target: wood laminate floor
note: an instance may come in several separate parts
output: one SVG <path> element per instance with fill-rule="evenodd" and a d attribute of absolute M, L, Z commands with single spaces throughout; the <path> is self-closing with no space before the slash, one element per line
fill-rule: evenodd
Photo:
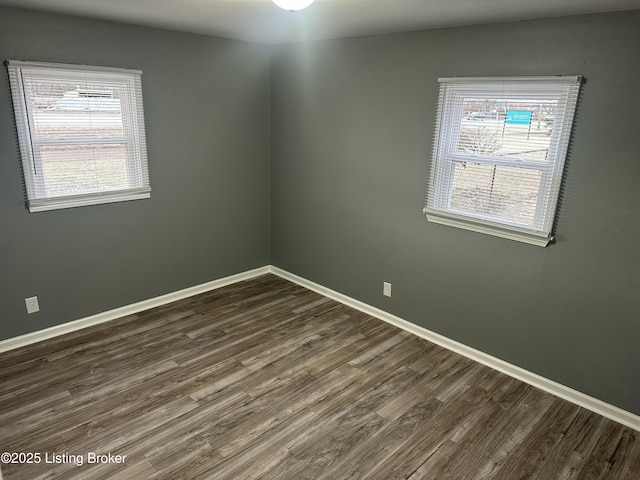
<path fill-rule="evenodd" d="M 0 452 L 40 453 L 40 463 L 1 465 L 5 480 L 32 479 L 287 479 L 342 480 L 441 479 L 640 480 L 640 442 L 639 433 L 277 277 L 268 275 L 0 355 Z M 90 463 L 90 454 L 120 455 L 123 463 Z"/>

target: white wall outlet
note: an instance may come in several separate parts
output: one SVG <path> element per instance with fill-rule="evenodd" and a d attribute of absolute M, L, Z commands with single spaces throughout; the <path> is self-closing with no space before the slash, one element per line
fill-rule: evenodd
<path fill-rule="evenodd" d="M 383 282 L 383 295 L 389 297 L 391 297 L 391 290 L 392 286 L 391 283 L 385 282 Z"/>
<path fill-rule="evenodd" d="M 37 296 L 33 296 L 25 299 L 26 308 L 28 314 L 31 314 L 39 311 L 39 305 Z"/>

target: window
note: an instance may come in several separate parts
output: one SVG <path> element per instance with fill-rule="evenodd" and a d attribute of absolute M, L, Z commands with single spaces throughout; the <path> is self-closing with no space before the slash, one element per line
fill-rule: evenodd
<path fill-rule="evenodd" d="M 29 210 L 30 212 L 145 198 L 150 197 L 141 87 L 141 72 L 132 70 L 16 61 L 7 61 Z"/>
<path fill-rule="evenodd" d="M 554 219 L 581 80 L 580 76 L 495 78 L 440 78 L 440 91 L 433 154 L 424 212 L 429 221 L 543 246 L 549 244 Z"/>

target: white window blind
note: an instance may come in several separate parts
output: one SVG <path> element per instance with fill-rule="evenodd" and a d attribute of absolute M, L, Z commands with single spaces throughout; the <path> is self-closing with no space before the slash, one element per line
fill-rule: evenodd
<path fill-rule="evenodd" d="M 424 212 L 430 221 L 544 246 L 549 244 L 581 80 L 580 75 L 555 77 L 501 78 L 439 78 L 440 89 L 433 154 Z"/>
<path fill-rule="evenodd" d="M 140 71 L 122 69 L 16 61 L 10 59 L 7 63 L 29 209 L 33 212 L 38 211 L 144 198 L 150 198 L 150 188 L 147 159 Z"/>

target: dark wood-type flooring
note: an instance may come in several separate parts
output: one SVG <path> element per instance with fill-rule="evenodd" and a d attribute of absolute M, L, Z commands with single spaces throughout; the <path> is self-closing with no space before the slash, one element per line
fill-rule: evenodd
<path fill-rule="evenodd" d="M 44 478 L 119 479 L 312 479 L 316 480 L 467 479 L 575 479 L 640 480 L 640 442 L 639 433 L 277 277 L 268 275 L 0 355 L 0 451 L 41 453 L 41 464 L 2 464 L 5 480 Z M 127 456 L 123 464 L 86 464 L 89 452 Z M 44 456 L 56 453 L 82 456 L 83 465 L 44 463 Z"/>

